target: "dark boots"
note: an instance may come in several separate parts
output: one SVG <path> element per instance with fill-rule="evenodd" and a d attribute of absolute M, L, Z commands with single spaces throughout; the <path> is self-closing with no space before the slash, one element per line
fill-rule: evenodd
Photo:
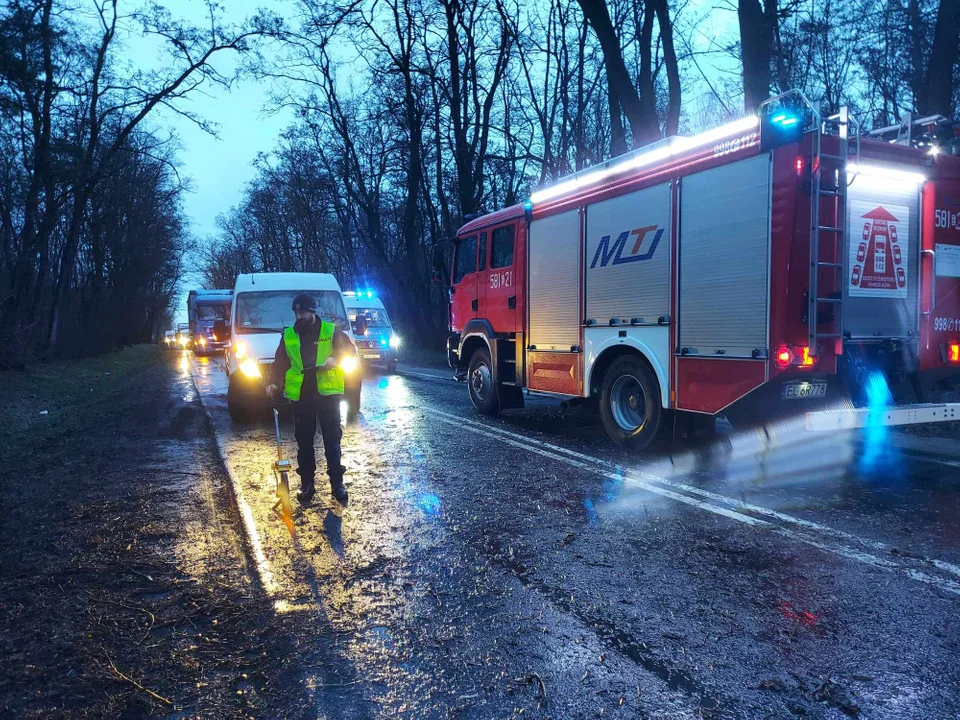
<path fill-rule="evenodd" d="M 309 482 L 301 480 L 301 489 L 296 494 L 296 498 L 302 505 L 306 505 L 310 503 L 316 491 L 314 482 L 311 478 Z"/>
<path fill-rule="evenodd" d="M 329 472 L 330 478 L 331 491 L 334 497 L 341 505 L 346 506 L 348 501 L 348 493 L 343 482 L 343 475 L 346 470 L 341 464 L 336 472 L 333 471 Z"/>
<path fill-rule="evenodd" d="M 343 478 L 346 468 L 341 465 L 338 471 L 329 473 L 330 479 L 331 492 L 334 497 L 341 505 L 346 506 L 348 499 L 348 493 L 343 482 Z M 316 492 L 315 484 L 313 480 L 307 481 L 301 479 L 301 489 L 296 494 L 297 500 L 303 505 L 309 504 L 312 500 Z"/>

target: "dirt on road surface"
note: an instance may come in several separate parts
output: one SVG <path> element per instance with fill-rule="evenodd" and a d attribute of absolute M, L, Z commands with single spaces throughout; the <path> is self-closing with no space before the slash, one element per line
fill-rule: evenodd
<path fill-rule="evenodd" d="M 954 439 L 889 432 L 811 437 L 782 427 L 775 435 L 725 436 L 712 447 L 641 458 L 611 447 L 588 407 L 562 413 L 554 400 L 528 396 L 528 407 L 492 419 L 474 414 L 464 389 L 443 369 L 409 366 L 399 375 L 367 377 L 359 422 L 345 424 L 343 447 L 351 504 L 343 509 L 323 491 L 311 507 L 294 506 L 295 540 L 272 511 L 273 429 L 267 417 L 241 427 L 229 419 L 221 360 L 137 349 L 80 365 L 46 366 L 0 397 L 2 483 L 0 708 L 16 717 L 501 718 L 954 718 L 960 716 L 960 629 L 955 618 L 960 596 L 960 452 Z M 287 456 L 296 454 L 289 418 L 281 427 Z"/>
<path fill-rule="evenodd" d="M 0 714 L 6 717 L 295 717 L 309 702 L 289 663 L 297 658 L 290 618 L 276 615 L 248 568 L 240 524 L 211 431 L 190 378 L 172 358 L 151 347 L 139 347 L 91 361 L 43 366 L 31 375 L 11 375 L 0 403 L 4 423 L 0 436 L 3 457 L 0 528 Z"/>

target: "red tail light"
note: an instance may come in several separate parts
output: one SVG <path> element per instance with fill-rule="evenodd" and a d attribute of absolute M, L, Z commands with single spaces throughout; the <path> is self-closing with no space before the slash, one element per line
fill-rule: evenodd
<path fill-rule="evenodd" d="M 781 346 L 778 350 L 776 356 L 776 360 L 779 367 L 784 368 L 788 367 L 791 363 L 793 356 L 792 352 L 785 346 Z"/>
<path fill-rule="evenodd" d="M 789 367 L 812 368 L 816 363 L 816 357 L 811 354 L 808 346 L 792 346 L 782 345 L 776 350 L 775 359 L 779 368 L 784 369 Z"/>
<path fill-rule="evenodd" d="M 795 163 L 796 171 L 798 175 L 802 174 L 804 162 L 802 157 L 797 157 Z"/>
<path fill-rule="evenodd" d="M 952 343 L 948 345 L 948 361 L 952 364 L 960 364 L 960 343 Z"/>

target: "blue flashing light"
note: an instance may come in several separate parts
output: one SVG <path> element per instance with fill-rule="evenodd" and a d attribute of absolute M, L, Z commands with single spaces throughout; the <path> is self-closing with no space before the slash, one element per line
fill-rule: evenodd
<path fill-rule="evenodd" d="M 380 340 L 381 345 L 386 345 L 388 344 L 388 340 L 384 337 L 383 336 Z"/>
<path fill-rule="evenodd" d="M 781 112 L 769 118 L 771 123 L 778 124 L 782 127 L 789 127 L 798 123 L 799 121 L 798 117 L 784 112 Z"/>
<path fill-rule="evenodd" d="M 374 295 L 373 292 L 368 290 L 367 293 L 367 297 L 369 298 L 373 298 Z"/>
<path fill-rule="evenodd" d="M 531 200 L 527 200 L 524 204 L 524 209 L 527 213 L 528 212 L 532 211 L 533 208 L 533 204 Z"/>

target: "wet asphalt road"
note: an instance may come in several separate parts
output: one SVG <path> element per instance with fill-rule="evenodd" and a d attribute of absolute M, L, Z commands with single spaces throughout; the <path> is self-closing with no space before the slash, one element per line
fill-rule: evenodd
<path fill-rule="evenodd" d="M 816 436 L 785 427 L 769 438 L 733 435 L 707 451 L 676 450 L 671 457 L 637 458 L 612 447 L 585 408 L 561 414 L 554 399 L 532 398 L 527 409 L 488 419 L 474 414 L 465 389 L 437 369 L 412 368 L 402 375 L 367 378 L 364 385 L 361 419 L 345 426 L 343 446 L 351 504 L 344 510 L 323 492 L 311 508 L 295 510 L 296 541 L 273 514 L 272 422 L 234 427 L 226 411 L 226 378 L 217 360 L 181 358 L 182 375 L 192 374 L 227 462 L 258 577 L 276 612 L 302 617 L 302 680 L 321 717 L 579 717 L 724 718 L 795 717 L 960 718 L 960 449 L 956 440 L 893 433 Z M 296 456 L 289 418 L 282 428 L 287 456 Z"/>

